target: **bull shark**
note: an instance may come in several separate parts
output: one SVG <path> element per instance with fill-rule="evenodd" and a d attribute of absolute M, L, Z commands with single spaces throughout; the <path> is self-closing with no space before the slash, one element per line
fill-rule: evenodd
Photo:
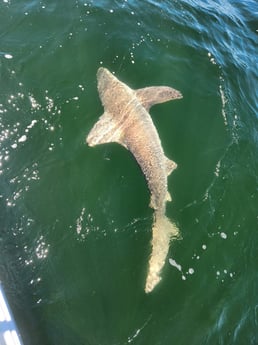
<path fill-rule="evenodd" d="M 170 100 L 182 98 L 182 94 L 178 91 L 168 86 L 153 86 L 134 90 L 119 80 L 106 68 L 100 67 L 97 72 L 98 91 L 104 109 L 104 113 L 95 124 L 86 138 L 86 142 L 91 146 L 114 142 L 118 143 L 124 147 L 132 153 L 139 165 L 145 177 L 150 193 L 150 206 L 154 211 L 154 217 L 152 229 L 151 253 L 145 287 L 145 293 L 151 292 L 161 279 L 161 272 L 165 262 L 169 248 L 170 241 L 178 237 L 179 233 L 177 226 L 166 217 L 166 202 L 171 201 L 171 197 L 168 191 L 167 178 L 178 165 L 172 160 L 167 158 L 164 153 L 159 136 L 150 116 L 149 111 L 150 107 L 158 103 L 162 103 Z"/>

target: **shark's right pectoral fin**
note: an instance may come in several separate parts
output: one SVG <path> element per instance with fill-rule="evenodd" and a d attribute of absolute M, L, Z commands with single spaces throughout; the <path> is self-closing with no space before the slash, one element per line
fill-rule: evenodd
<path fill-rule="evenodd" d="M 169 101 L 175 99 L 179 99 L 183 97 L 181 93 L 179 91 L 167 86 L 151 86 L 153 87 L 148 87 L 140 89 L 137 89 L 135 92 L 138 99 L 146 109 L 148 111 L 152 105 Z"/>
<path fill-rule="evenodd" d="M 105 112 L 99 119 L 90 132 L 87 137 L 86 140 L 89 146 L 93 146 L 106 143 L 116 142 L 124 146 L 126 145 L 122 142 L 122 134 L 121 130 L 117 125 L 114 120 L 112 115 L 107 112 Z"/>

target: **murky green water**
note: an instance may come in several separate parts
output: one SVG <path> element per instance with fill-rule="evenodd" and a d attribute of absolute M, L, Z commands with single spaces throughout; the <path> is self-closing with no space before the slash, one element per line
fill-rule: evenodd
<path fill-rule="evenodd" d="M 0 2 L 0 213 L 0 278 L 4 286 L 25 343 L 50 345 L 63 344 L 108 345 L 141 344 L 158 345 L 183 344 L 258 344 L 258 211 L 258 197 L 257 66 L 257 6 L 255 1 L 116 1 L 19 1 L 5 0 Z M 150 249 L 152 211 L 149 207 L 149 194 L 145 180 L 133 157 L 123 148 L 115 144 L 89 148 L 85 142 L 86 135 L 103 111 L 97 92 L 96 73 L 99 66 L 105 66 L 134 89 L 154 85 L 168 85 L 182 91 L 184 99 L 152 107 L 151 114 L 160 136 L 166 155 L 177 162 L 178 168 L 169 178 L 169 189 L 174 201 L 168 205 L 167 214 L 179 226 L 182 238 L 171 247 L 159 286 L 149 295 L 143 293 Z"/>

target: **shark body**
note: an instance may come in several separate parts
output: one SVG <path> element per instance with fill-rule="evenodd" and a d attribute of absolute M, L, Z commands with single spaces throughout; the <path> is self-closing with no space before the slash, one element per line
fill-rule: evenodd
<path fill-rule="evenodd" d="M 167 201 L 172 201 L 167 186 L 167 176 L 177 167 L 176 163 L 166 157 L 163 150 L 157 131 L 148 112 L 151 106 L 158 103 L 162 103 L 170 100 L 182 98 L 181 92 L 166 86 L 154 86 L 136 90 L 132 89 L 118 79 L 105 68 L 98 68 L 97 77 L 99 94 L 105 113 L 101 116 L 88 135 L 86 140 L 89 146 L 113 142 L 119 143 L 131 152 L 139 164 L 147 182 L 151 198 L 150 203 L 150 207 L 154 209 L 154 221 L 152 231 L 152 251 L 149 263 L 149 268 L 146 281 L 145 292 L 151 292 L 161 279 L 160 274 L 168 252 L 170 240 L 178 236 L 179 232 L 177 228 L 165 215 Z"/>

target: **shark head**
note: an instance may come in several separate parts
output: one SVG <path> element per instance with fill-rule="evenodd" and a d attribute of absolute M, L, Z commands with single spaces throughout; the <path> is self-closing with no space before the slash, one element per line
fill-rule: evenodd
<path fill-rule="evenodd" d="M 112 87 L 112 83 L 115 83 L 117 80 L 113 74 L 105 68 L 104 67 L 100 67 L 97 72 L 98 89 L 100 96 L 107 90 Z"/>

